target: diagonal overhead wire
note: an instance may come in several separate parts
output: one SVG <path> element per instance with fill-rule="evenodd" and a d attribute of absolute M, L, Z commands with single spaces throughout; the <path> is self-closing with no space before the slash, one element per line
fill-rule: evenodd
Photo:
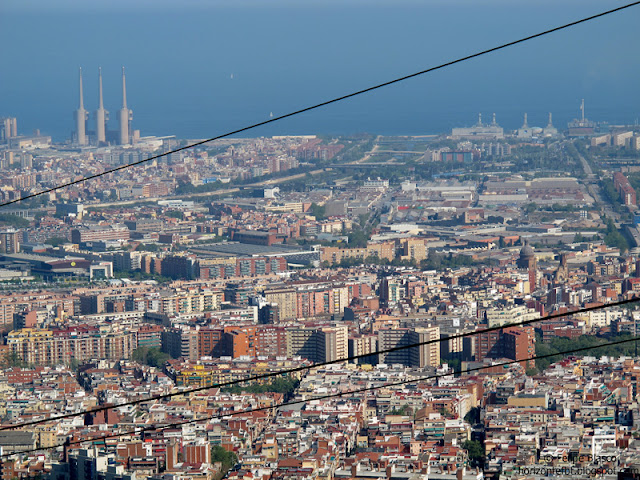
<path fill-rule="evenodd" d="M 10 456 L 49 450 L 92 442 L 99 442 L 128 435 L 143 433 L 149 431 L 161 432 L 165 430 L 210 420 L 217 418 L 222 418 L 275 409 L 287 406 L 302 404 L 313 401 L 322 400 L 367 392 L 412 383 L 481 371 L 485 369 L 500 367 L 505 367 L 519 363 L 558 356 L 562 356 L 594 349 L 638 341 L 640 336 L 633 338 L 604 343 L 597 345 L 572 349 L 560 352 L 533 356 L 487 365 L 438 374 L 429 375 L 395 382 L 391 382 L 380 385 L 367 387 L 346 391 L 316 396 L 302 400 L 293 400 L 275 405 L 259 407 L 238 411 L 221 413 L 205 417 L 166 424 L 160 427 L 156 425 L 135 428 L 126 432 L 109 434 L 90 439 L 69 441 L 65 443 L 47 447 L 43 447 L 14 453 L 2 454 L 0 458 L 10 457 Z M 216 387 L 207 387 L 211 389 Z"/>
<path fill-rule="evenodd" d="M 640 297 L 633 298 L 607 304 L 587 307 L 570 312 L 553 314 L 540 318 L 531 319 L 520 322 L 496 326 L 483 329 L 407 345 L 399 346 L 391 348 L 329 361 L 312 364 L 231 381 L 205 386 L 129 401 L 114 405 L 107 405 L 78 412 L 65 414 L 54 417 L 40 419 L 13 425 L 5 425 L 0 427 L 0 431 L 9 430 L 80 416 L 123 407 L 136 405 L 152 401 L 156 401 L 203 391 L 213 388 L 222 388 L 253 381 L 266 379 L 326 366 L 369 357 L 380 354 L 390 353 L 428 345 L 458 339 L 470 337 L 485 333 L 501 330 L 506 328 L 524 326 L 545 321 L 598 310 L 610 307 L 623 305 L 640 301 Z"/>
<path fill-rule="evenodd" d="M 0 204 L 3 207 L 78 184 L 112 173 L 145 163 L 156 159 L 205 144 L 275 122 L 342 101 L 420 76 L 438 70 L 504 49 L 584 23 L 639 5 L 640 0 L 568 23 L 531 35 L 459 58 L 450 61 L 442 64 L 406 75 L 350 93 L 260 122 L 256 123 L 204 140 L 138 161 L 123 165 L 92 175 L 37 192 L 18 199 L 13 200 Z"/>

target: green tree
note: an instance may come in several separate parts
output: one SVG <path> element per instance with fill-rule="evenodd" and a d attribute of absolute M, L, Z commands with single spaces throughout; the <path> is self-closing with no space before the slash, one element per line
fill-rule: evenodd
<path fill-rule="evenodd" d="M 388 415 L 414 416 L 414 413 L 413 408 L 406 404 L 402 406 L 398 409 L 394 408 L 388 412 Z"/>
<path fill-rule="evenodd" d="M 211 450 L 211 459 L 212 463 L 218 463 L 218 462 L 222 464 L 222 468 L 220 473 L 216 480 L 223 478 L 229 470 L 231 468 L 238 462 L 237 457 L 234 452 L 230 452 L 225 449 L 219 445 L 214 445 Z"/>
<path fill-rule="evenodd" d="M 292 394 L 299 384 L 298 380 L 294 378 L 286 376 L 287 377 L 277 377 L 268 383 L 260 384 L 255 383 L 247 385 L 235 385 L 228 387 L 224 387 L 223 391 L 231 393 L 282 393 L 286 397 Z"/>
<path fill-rule="evenodd" d="M 72 371 L 77 372 L 80 365 L 80 362 L 75 358 L 71 358 L 68 364 L 68 368 Z"/>
<path fill-rule="evenodd" d="M 30 221 L 26 219 L 16 215 L 10 214 L 0 214 L 0 222 L 7 224 L 16 228 L 24 228 L 30 226 Z"/>
<path fill-rule="evenodd" d="M 160 368 L 163 367 L 165 362 L 170 359 L 170 355 L 162 351 L 156 347 L 138 347 L 132 354 L 132 360 L 136 361 L 139 363 L 148 365 L 148 366 Z"/>
<path fill-rule="evenodd" d="M 468 423 L 472 425 L 474 425 L 480 422 L 480 414 L 481 410 L 480 407 L 474 407 L 464 416 L 464 420 Z"/>
<path fill-rule="evenodd" d="M 630 341 L 625 343 L 600 347 L 600 344 L 612 341 L 634 339 L 632 335 L 624 334 L 619 335 L 609 335 L 604 338 L 592 335 L 583 335 L 576 338 L 552 337 L 548 342 L 543 343 L 540 336 L 536 334 L 536 356 L 541 356 L 552 355 L 545 358 L 536 358 L 536 366 L 539 371 L 546 369 L 549 365 L 562 359 L 563 355 L 553 355 L 560 352 L 578 349 L 594 348 L 592 350 L 586 350 L 580 355 L 607 356 L 615 357 L 626 356 L 633 356 L 635 348 L 635 343 Z"/>
<path fill-rule="evenodd" d="M 137 247 L 137 251 L 157 252 L 161 248 L 159 248 L 158 244 L 152 243 L 148 243 L 150 244 L 141 244 Z"/>
<path fill-rule="evenodd" d="M 430 253 L 427 259 L 421 261 L 420 266 L 422 269 L 429 270 L 438 270 L 446 268 L 456 268 L 475 265 L 477 262 L 469 256 L 465 255 L 454 255 L 450 253 L 447 256 L 446 254 Z"/>
<path fill-rule="evenodd" d="M 369 235 L 364 231 L 359 229 L 353 231 L 348 235 L 349 243 L 349 247 L 353 248 L 357 247 L 362 248 L 366 247 L 369 239 Z"/>
<path fill-rule="evenodd" d="M 315 203 L 312 203 L 309 209 L 309 213 L 315 217 L 318 221 L 322 220 L 325 218 L 326 210 L 325 206 L 321 206 Z"/>
<path fill-rule="evenodd" d="M 619 248 L 621 252 L 625 252 L 629 249 L 629 245 L 627 239 L 617 229 L 612 219 L 610 217 L 607 221 L 607 227 L 606 234 L 604 238 L 604 241 L 607 246 Z"/>
<path fill-rule="evenodd" d="M 455 372 L 459 372 L 461 369 L 461 365 L 462 363 L 460 359 L 455 358 L 451 359 L 441 359 L 440 364 L 446 363 L 449 367 L 449 368 Z"/>
<path fill-rule="evenodd" d="M 475 440 L 467 440 L 462 444 L 462 448 L 468 451 L 469 457 L 471 461 L 472 466 L 480 466 L 484 464 L 485 456 L 485 448 L 483 443 L 479 441 Z"/>
<path fill-rule="evenodd" d="M 620 196 L 615 187 L 612 179 L 602 179 L 601 182 L 602 190 L 605 196 L 613 206 L 614 211 L 621 211 L 621 201 Z"/>
<path fill-rule="evenodd" d="M 51 237 L 45 241 L 45 243 L 54 247 L 57 247 L 63 244 L 68 242 L 67 238 L 55 236 Z"/>
<path fill-rule="evenodd" d="M 27 367 L 26 363 L 22 359 L 16 352 L 7 352 L 4 356 L 4 362 L 6 366 L 11 367 Z"/>

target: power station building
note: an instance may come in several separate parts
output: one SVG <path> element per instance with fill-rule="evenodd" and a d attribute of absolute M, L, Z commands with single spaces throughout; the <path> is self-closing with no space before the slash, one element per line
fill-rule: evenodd
<path fill-rule="evenodd" d="M 499 140 L 504 138 L 504 129 L 497 124 L 495 114 L 493 115 L 491 124 L 483 124 L 481 113 L 478 117 L 478 122 L 475 126 L 467 128 L 453 128 L 451 136 L 452 139 L 461 140 Z"/>
<path fill-rule="evenodd" d="M 89 112 L 84 108 L 82 68 L 79 72 L 79 105 L 74 114 L 75 129 L 74 134 L 72 139 L 73 143 L 79 146 L 86 146 L 90 145 L 101 146 L 109 144 L 118 145 L 129 145 L 137 138 L 139 138 L 139 132 L 132 130 L 131 125 L 133 114 L 127 105 L 125 71 L 123 66 L 122 71 L 122 106 L 118 112 L 118 126 L 117 130 L 110 131 L 107 127 L 107 123 L 109 119 L 109 113 L 104 107 L 102 76 L 101 67 L 99 70 L 99 99 L 98 108 L 94 111 L 95 130 L 91 131 L 88 128 Z"/>

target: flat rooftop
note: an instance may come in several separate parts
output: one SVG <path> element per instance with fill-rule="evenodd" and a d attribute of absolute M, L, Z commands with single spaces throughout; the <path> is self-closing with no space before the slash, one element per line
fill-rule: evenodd
<path fill-rule="evenodd" d="M 234 242 L 227 242 L 223 243 L 193 247 L 188 250 L 202 256 L 207 255 L 219 257 L 248 256 L 264 256 L 287 255 L 303 253 L 309 251 L 293 246 L 273 245 L 269 246 L 249 244 Z"/>
<path fill-rule="evenodd" d="M 6 259 L 10 259 L 15 261 L 36 262 L 48 262 L 64 260 L 64 258 L 51 256 L 41 255 L 22 253 L 15 253 L 13 254 L 1 254 L 0 257 Z"/>

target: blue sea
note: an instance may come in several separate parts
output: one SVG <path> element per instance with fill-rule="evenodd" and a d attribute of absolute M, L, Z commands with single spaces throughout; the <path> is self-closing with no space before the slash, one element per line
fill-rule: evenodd
<path fill-rule="evenodd" d="M 78 103 L 78 66 L 84 70 L 85 108 L 92 112 L 97 106 L 97 70 L 103 67 L 105 106 L 111 113 L 111 128 L 115 128 L 121 95 L 121 67 L 126 66 L 129 107 L 133 110 L 133 125 L 145 135 L 175 135 L 182 138 L 206 138 L 357 90 L 623 4 L 619 1 L 565 0 L 506 0 L 288 1 L 122 0 L 87 2 L 71 0 L 4 0 L 0 6 L 0 115 L 16 116 L 22 134 L 37 129 L 62 141 L 73 131 L 73 113 Z M 640 115 L 640 62 L 636 54 L 640 38 L 640 6 L 442 70 L 253 131 L 245 136 L 318 133 L 433 134 L 476 123 L 479 111 L 488 122 L 495 111 L 499 124 L 511 130 L 519 127 L 526 111 L 531 125 L 546 126 L 548 112 L 553 112 L 555 125 L 562 128 L 579 114 L 580 100 L 585 98 L 587 118 L 610 123 L 634 123 Z"/>

